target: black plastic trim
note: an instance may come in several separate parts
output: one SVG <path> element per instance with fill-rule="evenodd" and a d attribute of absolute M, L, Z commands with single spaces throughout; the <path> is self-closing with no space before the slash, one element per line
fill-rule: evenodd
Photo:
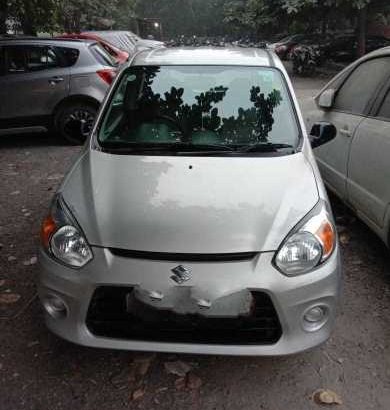
<path fill-rule="evenodd" d="M 260 291 L 251 291 L 252 299 L 252 308 L 248 314 L 234 317 L 210 317 L 200 314 L 179 314 L 171 310 L 160 309 L 138 302 L 136 310 L 128 310 L 127 300 L 135 288 L 129 287 L 123 287 L 103 286 L 96 289 L 90 303 L 86 319 L 86 325 L 88 329 L 94 336 L 127 340 L 150 341 L 165 343 L 215 344 L 222 345 L 271 345 L 277 343 L 282 335 L 282 328 L 275 308 L 269 295 Z"/>
<path fill-rule="evenodd" d="M 155 252 L 143 251 L 129 250 L 117 248 L 109 248 L 110 252 L 115 256 L 138 259 L 161 261 L 184 262 L 222 262 L 245 261 L 251 260 L 259 253 L 257 252 L 223 253 L 214 254 L 192 253 L 173 253 Z"/>

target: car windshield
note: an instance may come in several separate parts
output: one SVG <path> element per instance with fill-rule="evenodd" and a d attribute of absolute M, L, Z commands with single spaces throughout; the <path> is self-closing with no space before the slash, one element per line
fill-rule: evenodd
<path fill-rule="evenodd" d="M 118 150 L 138 153 L 142 151 L 169 152 L 229 152 L 275 152 L 287 154 L 295 151 L 299 138 L 299 132 L 290 97 L 281 73 L 277 69 L 260 67 L 216 66 L 135 66 L 127 69 L 124 73 L 109 104 L 98 132 L 98 141 L 103 149 Z"/>

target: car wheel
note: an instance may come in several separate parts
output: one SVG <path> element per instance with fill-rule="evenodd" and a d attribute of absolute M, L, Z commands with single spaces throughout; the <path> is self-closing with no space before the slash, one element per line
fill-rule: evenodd
<path fill-rule="evenodd" d="M 56 117 L 56 129 L 65 140 L 70 143 L 80 145 L 85 142 L 93 126 L 97 112 L 97 108 L 91 104 L 81 102 L 68 105 L 61 108 Z"/>

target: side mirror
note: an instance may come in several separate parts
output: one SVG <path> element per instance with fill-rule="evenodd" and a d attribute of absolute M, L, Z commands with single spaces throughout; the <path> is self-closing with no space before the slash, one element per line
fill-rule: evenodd
<path fill-rule="evenodd" d="M 332 140 L 336 137 L 337 133 L 337 129 L 333 124 L 326 122 L 318 122 L 313 125 L 311 130 L 309 138 L 311 143 L 312 148 L 316 148 Z"/>
<path fill-rule="evenodd" d="M 332 108 L 334 102 L 336 91 L 336 90 L 331 88 L 326 90 L 320 95 L 318 102 L 319 107 L 322 108 Z"/>

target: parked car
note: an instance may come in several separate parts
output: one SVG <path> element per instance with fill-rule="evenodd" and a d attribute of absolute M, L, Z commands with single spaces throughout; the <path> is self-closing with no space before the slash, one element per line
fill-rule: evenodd
<path fill-rule="evenodd" d="M 356 35 L 352 34 L 348 35 L 339 35 L 329 44 L 328 57 L 329 58 L 335 61 L 346 62 L 350 62 L 354 60 L 358 57 L 358 39 Z M 390 40 L 384 37 L 378 36 L 368 35 L 366 38 L 366 53 L 368 53 L 387 46 L 390 46 Z"/>
<path fill-rule="evenodd" d="M 104 31 L 87 31 L 82 34 L 95 35 L 107 41 L 112 44 L 121 49 L 126 50 L 131 54 L 133 54 L 135 49 L 148 48 L 156 48 L 163 47 L 164 43 L 160 41 L 146 39 L 142 39 L 134 33 L 129 31 L 102 30 Z"/>
<path fill-rule="evenodd" d="M 108 53 L 96 42 L 84 42 L 76 40 L 64 40 L 31 38 L 19 39 L 0 39 L 0 100 L 7 102 L 0 105 L 0 135 L 31 132 L 41 132 L 53 128 L 66 140 L 73 143 L 83 142 L 90 131 L 98 109 L 116 73 L 116 63 Z"/>
<path fill-rule="evenodd" d="M 67 33 L 57 37 L 60 38 L 69 39 L 93 40 L 97 42 L 115 59 L 118 64 L 122 64 L 127 61 L 130 55 L 134 54 L 135 46 L 132 52 L 123 50 L 110 43 L 97 35 L 90 33 Z"/>
<path fill-rule="evenodd" d="M 305 48 L 309 47 L 318 49 L 321 55 L 321 58 L 319 64 L 327 60 L 332 60 L 338 62 L 350 62 L 356 59 L 358 55 L 358 40 L 356 35 L 352 33 L 341 33 L 343 34 L 329 35 L 311 35 L 306 37 L 292 47 L 290 53 L 291 55 L 301 48 Z M 368 53 L 377 49 L 390 45 L 390 40 L 379 36 L 372 36 L 368 35 L 366 39 L 366 52 Z"/>
<path fill-rule="evenodd" d="M 301 49 L 308 49 L 306 48 L 317 50 L 320 55 L 317 59 L 318 64 L 321 64 L 326 57 L 329 50 L 331 46 L 333 38 L 329 35 L 315 34 L 305 35 L 301 40 L 291 47 L 288 58 L 292 58 L 292 54 L 299 53 Z"/>
<path fill-rule="evenodd" d="M 325 189 L 317 169 L 294 92 L 282 63 L 267 50 L 244 48 L 182 47 L 140 52 L 121 72 L 112 87 L 88 142 L 55 196 L 49 213 L 42 226 L 40 261 L 39 293 L 48 327 L 62 338 L 84 345 L 109 348 L 218 354 L 257 355 L 291 354 L 316 346 L 328 338 L 333 327 L 340 288 L 340 260 L 335 227 Z M 311 141 L 316 146 L 331 140 L 334 126 L 321 124 L 314 129 Z"/>
<path fill-rule="evenodd" d="M 290 35 L 282 39 L 275 43 L 269 45 L 269 48 L 275 52 L 282 60 L 286 60 L 289 56 L 292 48 L 302 40 L 306 37 L 302 34 L 296 34 L 294 35 Z"/>
<path fill-rule="evenodd" d="M 389 161 L 390 153 L 390 46 L 367 55 L 348 67 L 328 83 L 315 99 L 316 108 L 308 112 L 307 117 L 308 127 L 319 121 L 333 122 L 337 129 L 337 138 L 314 151 L 323 177 L 328 188 L 356 212 L 357 216 L 363 220 L 389 247 L 390 237 L 390 165 Z"/>

